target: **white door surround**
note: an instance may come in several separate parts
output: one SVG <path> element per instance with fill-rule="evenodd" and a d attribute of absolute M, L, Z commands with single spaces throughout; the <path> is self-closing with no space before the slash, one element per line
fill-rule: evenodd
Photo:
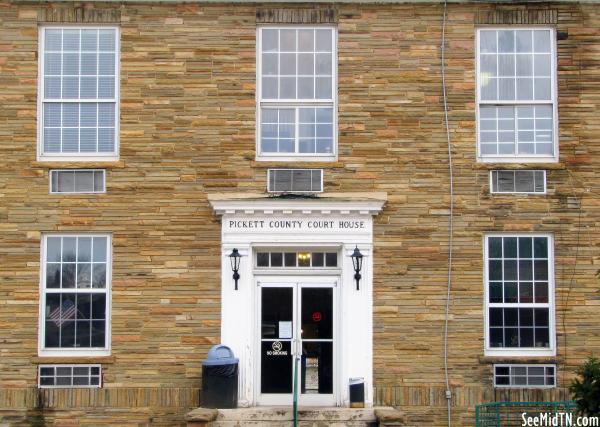
<path fill-rule="evenodd" d="M 380 193 L 371 193 L 367 195 L 344 194 L 340 196 L 296 199 L 269 197 L 262 195 L 209 195 L 209 201 L 216 213 L 222 216 L 222 263 L 221 342 L 231 348 L 240 361 L 238 394 L 240 406 L 253 406 L 259 404 L 258 386 L 260 382 L 256 343 L 260 339 L 257 329 L 257 283 L 266 274 L 284 275 L 298 282 L 316 280 L 314 275 L 330 275 L 329 280 L 337 280 L 338 341 L 334 385 L 335 406 L 349 406 L 348 380 L 359 376 L 365 379 L 365 404 L 371 406 L 373 402 L 372 347 L 373 280 L 372 276 L 373 218 L 383 207 L 387 195 Z M 254 251 L 258 248 L 331 248 L 339 253 L 337 271 L 321 272 L 310 269 L 270 272 L 256 272 Z M 356 290 L 351 255 L 357 245 L 364 256 L 360 289 Z M 238 291 L 234 290 L 234 284 L 229 256 L 234 247 L 242 256 L 239 269 Z"/>

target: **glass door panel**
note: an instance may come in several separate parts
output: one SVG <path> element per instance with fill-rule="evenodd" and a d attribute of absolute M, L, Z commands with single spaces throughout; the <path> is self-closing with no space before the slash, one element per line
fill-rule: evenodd
<path fill-rule="evenodd" d="M 292 355 L 292 350 L 294 308 L 294 287 L 263 287 L 261 298 L 261 392 L 271 394 L 287 394 L 292 393 L 293 362 Z"/>
<path fill-rule="evenodd" d="M 303 341 L 302 347 L 301 370 L 301 394 L 333 394 L 333 359 L 332 342 L 317 342 Z"/>
<path fill-rule="evenodd" d="M 293 385 L 294 362 L 298 357 L 299 403 L 307 405 L 334 405 L 334 332 L 335 328 L 334 311 L 334 285 L 324 285 L 313 283 L 284 283 L 279 284 L 273 283 L 260 285 L 260 353 L 259 357 L 260 369 L 260 404 L 291 404 Z"/>
<path fill-rule="evenodd" d="M 324 288 L 314 287 L 301 287 L 301 335 L 302 345 L 301 368 L 301 394 L 333 394 L 333 288 L 329 287 Z"/>
<path fill-rule="evenodd" d="M 333 337 L 333 287 L 323 288 L 303 287 L 301 293 L 302 306 L 301 313 L 301 319 L 302 337 L 303 341 L 311 339 L 326 339 L 331 340 Z"/>

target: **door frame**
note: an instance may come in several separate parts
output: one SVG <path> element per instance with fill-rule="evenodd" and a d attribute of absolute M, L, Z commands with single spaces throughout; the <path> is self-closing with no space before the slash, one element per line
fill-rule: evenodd
<path fill-rule="evenodd" d="M 298 384 L 299 395 L 297 404 L 305 406 L 341 406 L 340 393 L 340 387 L 341 339 L 340 322 L 341 318 L 340 295 L 340 276 L 313 274 L 315 275 L 295 275 L 292 273 L 279 275 L 255 275 L 254 313 L 253 332 L 254 373 L 254 389 L 255 403 L 259 406 L 266 406 L 291 405 L 293 401 L 293 394 L 261 394 L 261 344 L 262 340 L 261 331 L 261 306 L 262 287 L 293 287 L 293 311 L 294 333 L 298 334 L 300 326 L 301 289 L 305 287 L 329 287 L 333 289 L 333 342 L 332 346 L 333 356 L 333 391 L 331 395 L 308 394 L 302 395 L 300 391 L 302 387 Z M 292 340 L 292 349 L 295 344 Z M 298 375 L 299 382 L 302 376 Z"/>

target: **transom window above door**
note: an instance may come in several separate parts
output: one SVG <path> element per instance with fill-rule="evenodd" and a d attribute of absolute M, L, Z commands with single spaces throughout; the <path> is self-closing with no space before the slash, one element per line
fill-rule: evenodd
<path fill-rule="evenodd" d="M 256 254 L 256 267 L 259 268 L 306 268 L 338 268 L 338 256 L 337 252 L 331 251 L 312 251 L 308 250 L 303 252 L 295 251 L 258 251 Z"/>
<path fill-rule="evenodd" d="M 556 56 L 555 31 L 549 28 L 531 28 L 514 27 L 502 28 L 479 29 L 477 46 L 478 58 L 477 64 L 478 138 L 478 157 L 484 161 L 517 161 L 540 162 L 557 160 L 557 145 Z"/>
<path fill-rule="evenodd" d="M 336 154 L 336 76 L 337 62 L 335 29 L 330 27 L 289 26 L 287 27 L 262 27 L 258 29 L 258 64 L 257 81 L 258 103 L 258 135 L 257 158 L 262 160 L 281 159 L 323 160 L 334 159 Z"/>

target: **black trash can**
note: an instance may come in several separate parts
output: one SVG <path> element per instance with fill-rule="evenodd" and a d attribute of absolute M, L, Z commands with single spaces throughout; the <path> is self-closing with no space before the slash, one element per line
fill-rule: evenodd
<path fill-rule="evenodd" d="M 365 404 L 364 387 L 364 378 L 350 378 L 349 385 L 350 408 L 364 408 Z"/>
<path fill-rule="evenodd" d="M 232 350 L 228 347 L 223 345 L 216 345 L 211 348 L 208 353 L 207 359 L 202 362 L 202 407 L 211 408 L 236 408 L 238 399 L 238 359 L 234 357 Z"/>

